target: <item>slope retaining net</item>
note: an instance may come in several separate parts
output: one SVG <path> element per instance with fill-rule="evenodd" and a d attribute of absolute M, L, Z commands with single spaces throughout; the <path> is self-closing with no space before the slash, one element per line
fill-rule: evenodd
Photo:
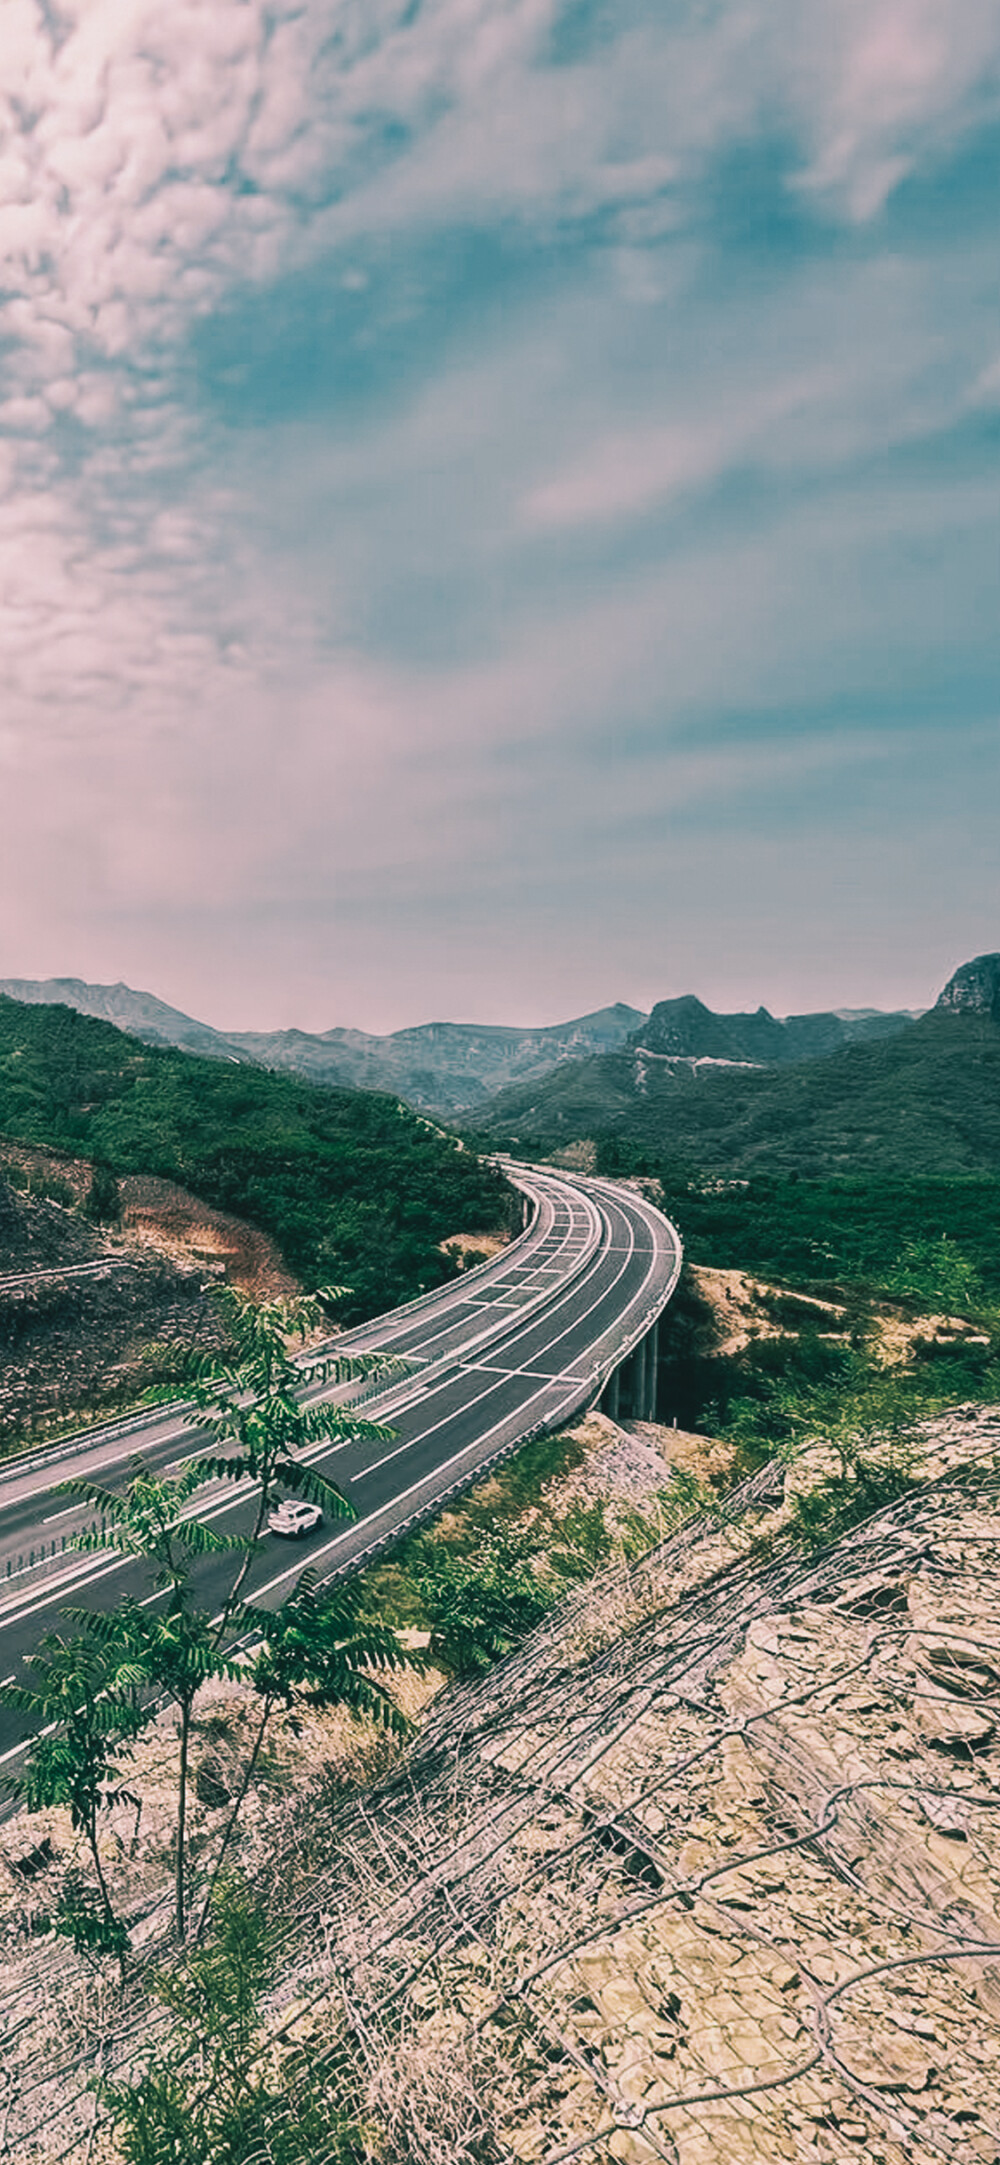
<path fill-rule="evenodd" d="M 1000 1415 L 960 1409 L 929 1432 L 929 1479 L 812 1561 L 773 1534 L 782 1477 L 770 1467 L 739 1491 L 723 1523 L 691 1523 L 633 1569 L 612 1571 L 577 1594 L 486 1680 L 445 1693 L 403 1765 L 373 1789 L 319 1815 L 307 1800 L 267 1878 L 281 1889 L 280 1985 L 268 2003 L 269 2051 L 296 2051 L 358 2118 L 357 2157 L 387 2165 L 605 2165 L 766 2165 L 776 2160 L 971 2165 L 1000 2160 L 1000 1633 L 995 1586 L 1000 1520 Z M 0 2155 L 97 2163 L 116 2154 L 81 2077 L 96 2053 L 116 2072 L 140 2067 L 150 2039 L 148 2007 L 100 2008 L 92 1995 L 87 2041 L 57 2069 L 23 2063 L 0 2121 Z"/>

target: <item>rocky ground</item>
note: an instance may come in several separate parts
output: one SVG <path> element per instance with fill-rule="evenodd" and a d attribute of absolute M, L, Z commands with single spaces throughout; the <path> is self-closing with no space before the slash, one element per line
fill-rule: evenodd
<path fill-rule="evenodd" d="M 720 1358 L 738 1355 L 756 1340 L 777 1339 L 788 1334 L 787 1314 L 791 1313 L 800 1326 L 807 1323 L 831 1340 L 850 1336 L 850 1318 L 843 1304 L 797 1291 L 793 1295 L 740 1270 L 689 1265 L 690 1279 L 717 1326 L 714 1351 Z M 939 1348 L 988 1344 L 988 1338 L 967 1318 L 928 1312 L 913 1314 L 899 1304 L 883 1298 L 871 1315 L 873 1351 L 884 1367 L 907 1364 L 919 1345 Z"/>
<path fill-rule="evenodd" d="M 994 1574 L 1000 1523 L 1000 1408 L 968 1407 L 925 1425 L 914 1491 L 812 1558 L 792 1543 L 782 1469 L 771 1467 L 666 1538 L 640 1566 L 610 1570 L 576 1593 L 507 1661 L 478 1683 L 441 1692 L 406 1758 L 362 1792 L 347 1794 L 314 1736 L 263 1783 L 242 1851 L 245 1867 L 281 1888 L 286 1950 L 270 2020 L 335 2079 L 347 2003 L 373 2158 L 383 2165 L 567 2165 L 570 2159 L 687 2165 L 977 2164 L 1000 2156 L 1000 1659 Z M 6 1907 L 8 2141 L 24 2159 L 113 2157 L 82 2082 L 87 2067 L 138 2065 L 149 2036 L 139 1984 L 123 2005 L 65 1949 L 25 1935 L 23 1885 Z M 678 1442 L 690 1465 L 698 1443 L 665 1430 L 618 1434 L 602 1421 L 578 1475 L 633 1502 Z M 198 1734 L 199 1836 L 208 1841 L 242 1718 L 230 1695 Z M 6 1831 L 7 1877 L 44 1834 L 59 1856 L 41 1864 L 30 1898 L 43 1908 L 47 1875 L 65 1869 L 66 1830 L 49 1821 Z M 157 1934 L 156 1835 L 140 1865 L 129 1861 L 125 1820 L 107 1842 L 116 1871 L 142 1871 L 149 1937 Z M 338 1745 L 347 1774 L 377 1770 L 343 1732 Z"/>

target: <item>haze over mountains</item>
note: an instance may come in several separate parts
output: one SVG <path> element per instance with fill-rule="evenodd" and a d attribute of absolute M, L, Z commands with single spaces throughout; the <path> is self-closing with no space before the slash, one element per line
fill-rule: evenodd
<path fill-rule="evenodd" d="M 317 1034 L 294 1029 L 271 1032 L 222 1032 L 177 1010 L 150 993 L 119 984 L 104 986 L 68 979 L 0 981 L 0 994 L 29 1004 L 60 1004 L 109 1022 L 146 1042 L 290 1072 L 325 1085 L 391 1092 L 419 1110 L 447 1118 L 478 1113 L 500 1090 L 540 1079 L 565 1065 L 640 1045 L 658 1057 L 757 1065 L 782 1064 L 831 1052 L 850 1042 L 892 1034 L 914 1019 L 910 1012 L 842 1011 L 775 1019 L 762 1007 L 752 1014 L 716 1015 L 693 995 L 658 1003 L 650 1016 L 621 1002 L 567 1022 L 540 1028 L 435 1022 L 380 1036 L 341 1027 Z"/>
<path fill-rule="evenodd" d="M 394 1093 L 416 1109 L 447 1117 L 482 1105 L 505 1085 L 546 1074 L 563 1061 L 581 1059 L 618 1049 L 646 1019 L 641 1011 L 620 1003 L 568 1022 L 537 1029 L 437 1022 L 381 1036 L 341 1027 L 317 1034 L 293 1029 L 275 1032 L 221 1032 L 174 1009 L 151 994 L 119 984 L 103 987 L 68 978 L 40 981 L 15 979 L 0 981 L 0 994 L 31 1004 L 60 1004 L 113 1024 L 146 1042 L 287 1071 L 321 1084 Z"/>

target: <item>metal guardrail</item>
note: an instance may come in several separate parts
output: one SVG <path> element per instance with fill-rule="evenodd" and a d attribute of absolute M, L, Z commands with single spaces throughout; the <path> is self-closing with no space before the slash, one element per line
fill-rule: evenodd
<path fill-rule="evenodd" d="M 554 1416 L 538 1420 L 512 1434 L 485 1457 L 462 1470 L 451 1483 L 420 1500 L 404 1519 L 376 1534 L 366 1546 L 323 1575 L 325 1584 L 353 1574 L 395 1545 L 477 1481 L 530 1442 L 561 1427 L 594 1400 L 619 1365 L 636 1349 L 654 1322 L 658 1320 L 677 1287 L 683 1262 L 683 1247 L 675 1226 L 665 1218 L 674 1239 L 673 1261 L 664 1292 L 642 1310 L 638 1320 L 612 1337 L 611 1346 L 592 1366 L 576 1391 L 560 1401 Z"/>
<path fill-rule="evenodd" d="M 182 1424 L 198 1410 L 184 1397 L 165 1401 L 146 1411 L 139 1410 L 72 1431 L 52 1444 L 38 1446 L 37 1450 L 0 1460 L 0 1483 L 62 1463 L 83 1451 L 172 1419 Z M 319 1341 L 303 1359 L 340 1353 L 350 1356 L 352 1339 L 368 1335 L 394 1318 L 422 1313 L 454 1290 L 454 1280 L 434 1289 L 397 1309 L 368 1320 L 351 1331 Z M 497 1255 L 461 1274 L 462 1289 L 509 1260 L 523 1244 L 527 1244 L 535 1230 L 534 1220 Z M 73 1266 L 90 1272 L 93 1265 Z"/>
<path fill-rule="evenodd" d="M 16 1273 L 8 1273 L 0 1276 L 0 1295 L 8 1291 L 27 1290 L 36 1285 L 61 1282 L 65 1280 L 91 1276 L 107 1276 L 119 1270 L 134 1271 L 138 1266 L 132 1258 L 105 1256 L 85 1263 Z"/>

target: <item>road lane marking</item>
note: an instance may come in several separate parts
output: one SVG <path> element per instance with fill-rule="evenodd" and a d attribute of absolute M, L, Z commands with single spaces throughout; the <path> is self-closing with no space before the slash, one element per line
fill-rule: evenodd
<path fill-rule="evenodd" d="M 444 1427 L 454 1415 L 450 1413 L 417 1436 L 398 1445 L 381 1459 L 365 1467 L 350 1477 L 352 1484 L 372 1474 Z M 627 1259 L 620 1267 L 610 1285 L 606 1287 L 583 1313 L 574 1317 L 568 1328 L 549 1341 L 544 1351 L 548 1351 L 572 1330 L 582 1325 L 597 1306 L 612 1294 L 628 1266 L 631 1251 L 616 1249 L 616 1253 L 625 1253 Z M 580 1281 L 546 1311 L 546 1316 L 551 1317 L 562 1307 L 573 1292 L 578 1292 L 583 1288 Z M 462 1407 L 461 1412 L 470 1412 L 497 1386 L 492 1386 Z M 606 1251 L 602 1247 L 594 1263 L 602 1262 Z M 529 1322 L 525 1323 L 525 1332 L 537 1326 Z"/>
<path fill-rule="evenodd" d="M 458 1282 L 439 1290 L 440 1307 L 430 1316 L 431 1332 L 421 1343 L 431 1348 L 456 1328 L 453 1311 L 467 1301 L 472 1290 L 501 1285 L 542 1249 L 558 1255 L 572 1246 L 585 1249 L 599 1213 L 591 1197 L 576 1187 L 569 1187 L 557 1176 L 536 1176 L 522 1184 L 535 1202 L 537 1214 L 533 1223 L 497 1260 L 493 1278 L 476 1279 L 475 1288 Z M 19 1475 L 15 1466 L 5 1476 L 11 1485 L 24 1481 L 22 1492 L 0 1502 L 0 1512 L 28 1502 L 59 1484 L 47 1478 L 61 1462 L 71 1471 L 93 1479 L 112 1471 L 131 1458 L 141 1455 L 141 1430 L 126 1436 L 82 1445 L 75 1457 L 57 1446 L 50 1464 Z M 191 1422 L 184 1422 L 159 1435 L 149 1434 L 144 1447 L 159 1449 L 176 1440 L 190 1440 L 192 1432 Z M 362 1352 L 364 1338 L 378 1335 L 380 1322 L 391 1320 L 375 1318 L 358 1329 L 353 1349 L 350 1343 L 333 1347 L 349 1356 L 352 1350 Z M 414 1318 L 395 1310 L 398 1322 L 388 1337 L 413 1330 Z M 173 1463 L 182 1466 L 211 1446 L 208 1438 L 205 1443 Z M 580 1230 L 581 1205 L 590 1231 Z M 492 1332 L 480 1333 L 481 1340 L 487 1341 Z M 0 1498 L 6 1483 L 0 1474 Z M 564 1222 L 560 1228 L 559 1213 L 564 1213 Z M 169 1423 L 170 1411 L 165 1411 L 164 1420 Z M 67 1514 L 77 1507 L 67 1506 Z M 51 1514 L 57 1520 L 63 1513 Z M 387 1392 L 394 1387 L 387 1382 Z"/>
<path fill-rule="evenodd" d="M 605 1216 L 605 1230 L 613 1237 L 589 1259 L 589 1268 L 568 1287 L 560 1300 L 550 1303 L 539 1318 L 524 1318 L 522 1328 L 510 1334 L 513 1342 L 557 1315 L 569 1299 L 585 1288 L 587 1275 L 592 1278 L 606 1256 L 623 1256 L 625 1260 L 613 1279 L 582 1314 L 574 1317 L 566 1328 L 548 1342 L 546 1353 L 572 1330 L 578 1328 L 597 1307 L 613 1293 L 633 1255 L 643 1255 L 630 1226 L 628 1244 L 623 1244 L 613 1236 L 613 1228 Z M 110 1560 L 101 1570 L 85 1564 L 78 1570 L 69 1572 L 50 1583 L 45 1595 L 28 1607 L 12 1607 L 6 1616 L 0 1615 L 0 1625 L 23 1621 L 58 1602 L 69 1591 L 86 1584 L 95 1584 L 119 1566 L 123 1559 L 114 1552 L 107 1552 Z M 318 1560 L 363 1525 L 400 1501 L 430 1480 L 435 1479 L 471 1450 L 478 1448 L 515 1416 L 509 1413 L 481 1437 L 463 1445 L 437 1468 L 422 1476 L 398 1497 L 389 1499 L 374 1511 L 342 1528 L 323 1549 L 310 1550 L 310 1559 Z M 417 1447 L 458 1415 L 467 1414 L 499 1387 L 492 1384 L 487 1390 L 399 1446 L 385 1458 L 361 1469 L 351 1480 L 358 1481 L 377 1471 L 391 1459 Z M 199 1512 L 193 1502 L 187 1515 L 216 1518 L 248 1499 L 253 1490 L 253 1484 L 248 1481 L 226 1489 Z M 348 1436 L 334 1444 L 322 1438 L 303 1455 L 304 1463 L 311 1463 L 333 1455 L 358 1439 Z M 613 1191 L 598 1186 L 597 1191 L 606 1208 L 613 1206 L 619 1216 L 624 1216 L 623 1206 Z M 430 1387 L 421 1381 L 416 1384 L 412 1394 L 397 1411 L 403 1412 Z M 628 1197 L 649 1230 L 657 1231 L 638 1197 Z M 497 1371 L 499 1380 L 508 1381 L 523 1373 L 529 1380 L 536 1372 L 526 1367 L 522 1370 Z M 547 1381 L 542 1391 L 534 1393 L 521 1410 L 522 1414 L 553 1386 Z M 385 1397 L 406 1386 L 411 1379 L 401 1378 L 394 1384 L 388 1382 Z M 638 1303 L 650 1274 L 649 1268 L 634 1298 Z M 650 1266 L 656 1261 L 659 1251 L 653 1246 L 649 1256 Z M 283 1577 L 294 1577 L 294 1570 L 290 1570 Z M 270 1585 L 281 1583 L 281 1576 Z M 556 1380 L 564 1380 L 561 1374 Z M 175 1433 L 185 1434 L 183 1429 Z"/>

